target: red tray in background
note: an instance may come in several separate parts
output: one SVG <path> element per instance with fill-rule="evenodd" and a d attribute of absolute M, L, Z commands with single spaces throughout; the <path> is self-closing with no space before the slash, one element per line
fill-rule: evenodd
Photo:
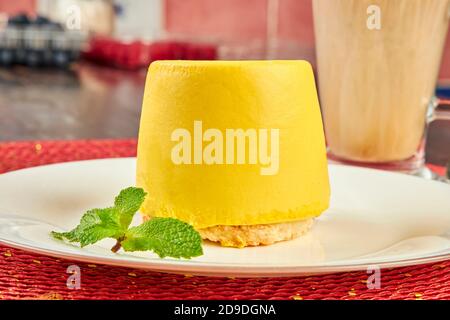
<path fill-rule="evenodd" d="M 104 37 L 96 37 L 91 40 L 88 49 L 83 53 L 82 57 L 90 61 L 123 69 L 133 70 L 147 67 L 152 61 L 161 60 L 215 60 L 217 57 L 217 51 L 216 46 L 208 44 L 192 43 L 177 41 L 158 41 L 150 43 L 144 42 L 139 40 L 130 42 Z"/>

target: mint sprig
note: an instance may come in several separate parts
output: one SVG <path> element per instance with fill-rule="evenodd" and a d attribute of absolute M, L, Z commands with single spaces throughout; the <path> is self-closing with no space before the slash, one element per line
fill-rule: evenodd
<path fill-rule="evenodd" d="M 121 191 L 114 201 L 114 206 L 102 209 L 96 209 L 88 210 L 82 217 L 78 226 L 67 232 L 51 232 L 52 236 L 57 239 L 80 243 L 81 247 L 93 244 L 105 238 L 113 238 L 117 241 L 111 250 L 116 253 L 121 247 L 126 251 L 153 251 L 161 257 L 189 258 L 202 255 L 201 238 L 198 232 L 189 224 L 174 218 L 153 218 L 138 226 L 129 228 L 133 217 L 145 199 L 146 194 L 142 188 L 130 187 Z"/>
<path fill-rule="evenodd" d="M 194 256 L 198 256 L 203 254 L 201 246 L 201 236 L 196 232 L 192 226 L 177 219 L 171 218 L 158 218 L 156 217 L 128 230 L 125 238 L 121 244 L 125 251 L 141 251 L 152 250 L 161 257 L 168 256 L 178 258 L 189 258 Z"/>

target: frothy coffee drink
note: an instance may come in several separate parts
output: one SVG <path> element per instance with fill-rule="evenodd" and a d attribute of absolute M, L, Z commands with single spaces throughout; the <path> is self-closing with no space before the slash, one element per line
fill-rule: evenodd
<path fill-rule="evenodd" d="M 434 92 L 448 25 L 449 0 L 314 0 L 313 5 L 314 12 L 320 99 L 324 117 L 327 142 L 332 154 L 350 160 L 372 162 L 383 162 L 407 159 L 415 154 L 423 138 L 427 106 Z M 376 5 L 379 10 L 373 12 L 379 15 L 379 28 L 370 28 L 367 23 L 370 18 L 370 6 Z"/>

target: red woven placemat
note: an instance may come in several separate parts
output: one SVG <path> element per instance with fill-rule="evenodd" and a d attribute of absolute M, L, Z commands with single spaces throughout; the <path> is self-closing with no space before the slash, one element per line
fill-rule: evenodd
<path fill-rule="evenodd" d="M 166 274 L 127 268 L 88 264 L 38 255 L 0 245 L 0 298 L 5 299 L 192 299 L 450 299 L 450 260 L 440 263 L 394 269 L 381 270 L 381 289 L 368 289 L 366 283 L 368 276 L 365 272 L 350 272 L 317 276 L 282 278 L 263 278 L 257 279 L 197 277 Z M 86 159 L 134 156 L 136 152 L 136 140 L 104 140 L 99 141 L 10 142 L 0 144 L 0 173 L 17 169 L 45 164 Z M 81 268 L 81 289 L 67 289 L 66 282 L 69 275 L 66 271 L 67 267 L 74 264 Z"/>

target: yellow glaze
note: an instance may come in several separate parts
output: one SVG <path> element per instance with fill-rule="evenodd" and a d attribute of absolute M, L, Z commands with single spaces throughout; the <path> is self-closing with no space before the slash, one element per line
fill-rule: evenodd
<path fill-rule="evenodd" d="M 307 61 L 159 61 L 151 64 L 148 72 L 142 110 L 139 137 L 137 167 L 137 184 L 149 193 L 141 209 L 142 214 L 150 216 L 175 217 L 191 224 L 197 229 L 217 225 L 246 225 L 276 223 L 303 219 L 317 216 L 328 207 L 330 196 L 324 135 L 312 68 Z M 170 153 L 176 143 L 170 138 L 176 128 L 186 128 L 192 132 L 194 121 L 202 121 L 203 129 L 216 128 L 223 132 L 230 128 L 279 129 L 279 169 L 275 175 L 261 175 L 260 164 L 174 164 Z"/>

